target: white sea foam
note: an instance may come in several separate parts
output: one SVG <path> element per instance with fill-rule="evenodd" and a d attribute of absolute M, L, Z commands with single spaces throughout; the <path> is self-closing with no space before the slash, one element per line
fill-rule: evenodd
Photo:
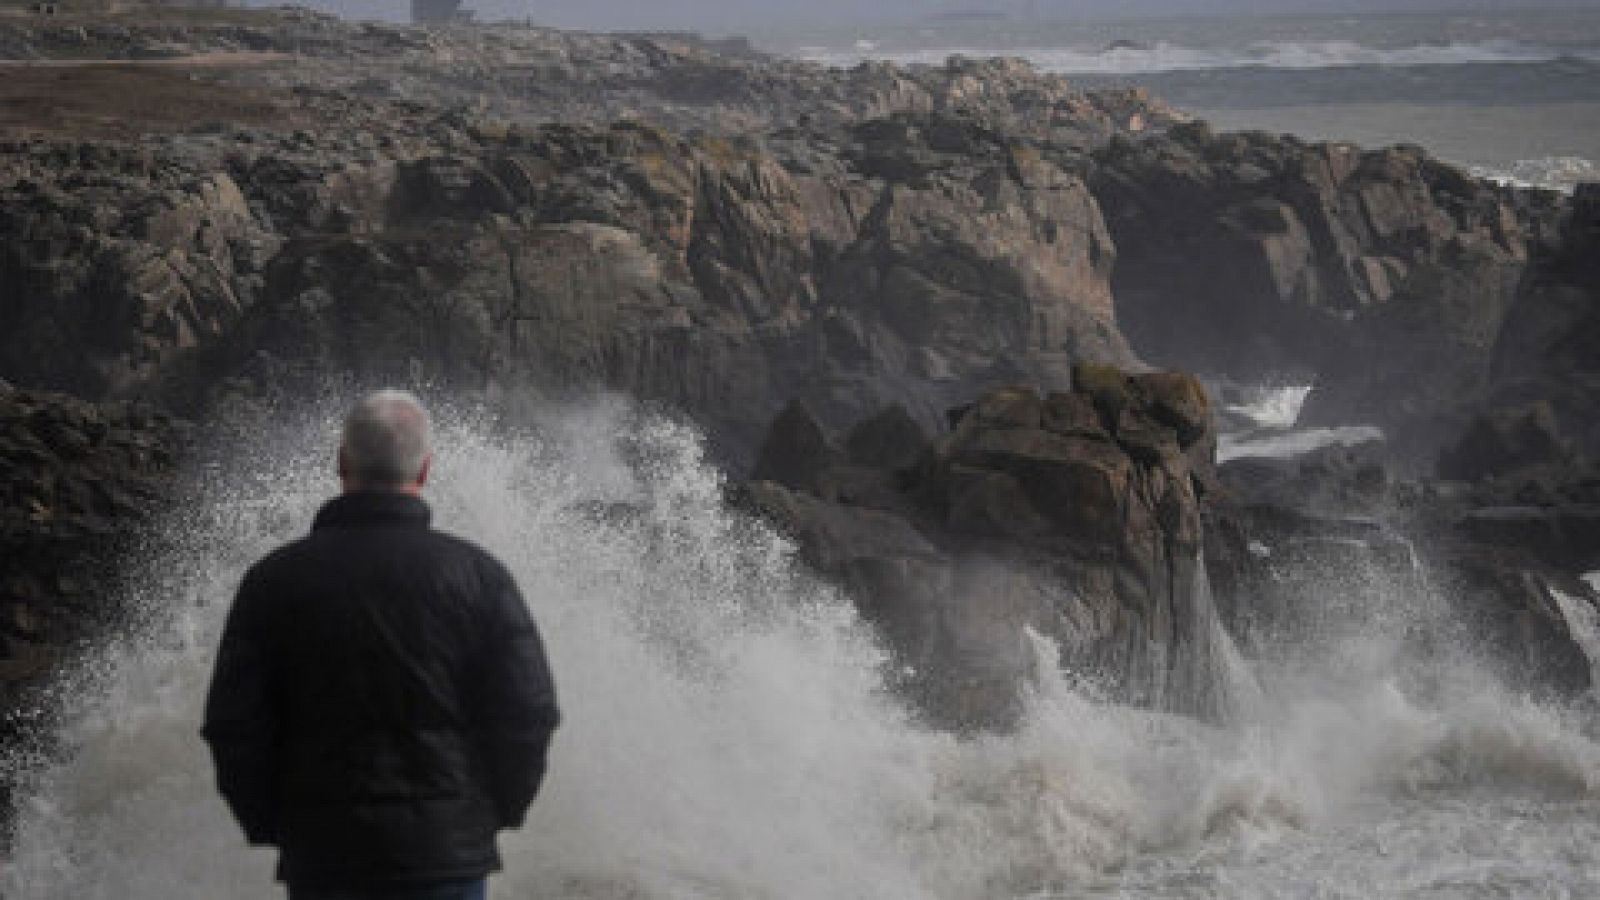
<path fill-rule="evenodd" d="M 1600 611 L 1586 598 L 1573 596 L 1559 590 L 1551 589 L 1550 594 L 1560 612 L 1573 638 L 1589 661 L 1592 676 L 1600 676 Z"/>
<path fill-rule="evenodd" d="M 1298 419 L 1305 402 L 1312 389 L 1312 385 L 1284 385 L 1280 386 L 1264 386 L 1247 389 L 1241 402 L 1226 405 L 1227 410 L 1250 421 L 1257 427 L 1286 429 L 1292 427 Z"/>
<path fill-rule="evenodd" d="M 794 566 L 790 545 L 722 506 L 721 485 L 690 430 L 612 407 L 556 417 L 538 441 L 510 442 L 443 410 L 434 500 L 441 526 L 481 541 L 511 565 L 546 633 L 568 718 L 554 747 L 550 780 L 526 828 L 502 841 L 508 869 L 493 882 L 497 898 L 986 898 L 1102 895 L 1152 897 L 1411 896 L 1420 876 L 1440 885 L 1495 864 L 1531 880 L 1530 896 L 1583 896 L 1600 889 L 1592 848 L 1600 833 L 1587 799 L 1600 779 L 1600 749 L 1559 713 L 1507 694 L 1467 670 L 1441 678 L 1425 703 L 1393 673 L 1406 658 L 1393 617 L 1420 614 L 1400 596 L 1383 601 L 1384 625 L 1363 639 L 1363 613 L 1336 642 L 1309 643 L 1292 670 L 1272 676 L 1248 720 L 1226 728 L 1099 702 L 1056 664 L 1054 646 L 1034 638 L 1042 675 L 1017 734 L 961 739 L 916 727 L 878 679 L 882 655 L 847 604 Z M 151 633 L 107 648 L 93 677 L 67 695 L 77 704 L 63 734 L 76 753 L 37 781 L 19 816 L 17 843 L 0 870 L 0 893 L 9 898 L 271 898 L 269 853 L 247 850 L 219 800 L 195 729 L 225 600 L 249 560 L 300 531 L 331 483 L 322 449 L 336 432 L 332 419 L 295 442 L 294 459 L 242 461 L 204 490 L 140 567 L 144 596 L 168 613 Z"/>
<path fill-rule="evenodd" d="M 1339 426 L 1335 427 L 1297 429 L 1288 431 L 1254 432 L 1241 436 L 1224 434 L 1219 439 L 1217 457 L 1219 462 L 1243 458 L 1292 458 L 1329 446 L 1351 446 L 1384 439 L 1383 431 L 1373 426 Z"/>
<path fill-rule="evenodd" d="M 1474 176 L 1513 186 L 1539 188 L 1570 193 L 1582 182 L 1600 181 L 1600 167 L 1595 161 L 1575 156 L 1554 156 L 1534 159 L 1520 160 L 1505 168 L 1474 166 L 1469 169 Z"/>
<path fill-rule="evenodd" d="M 1069 74 L 1142 74 L 1246 67 L 1303 70 L 1356 66 L 1426 66 L 1480 63 L 1537 63 L 1572 57 L 1600 62 L 1600 47 L 1583 49 L 1548 46 L 1506 39 L 1472 42 L 1420 43 L 1396 47 L 1381 47 L 1345 40 L 1287 41 L 1260 41 L 1237 47 L 1202 47 L 1164 40 L 1099 47 L 1019 46 L 1005 50 L 1002 55 L 1025 57 L 1047 71 Z M 996 56 L 1000 51 L 969 44 L 905 49 L 887 49 L 858 42 L 850 47 L 801 47 L 803 57 L 832 65 L 852 65 L 865 59 L 884 59 L 904 63 L 939 64 L 951 56 Z"/>

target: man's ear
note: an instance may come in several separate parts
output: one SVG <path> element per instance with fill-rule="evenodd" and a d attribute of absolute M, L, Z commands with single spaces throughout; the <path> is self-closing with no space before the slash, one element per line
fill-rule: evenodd
<path fill-rule="evenodd" d="M 417 489 L 424 487 L 430 474 L 433 457 L 430 452 L 424 459 L 420 467 L 414 483 Z"/>

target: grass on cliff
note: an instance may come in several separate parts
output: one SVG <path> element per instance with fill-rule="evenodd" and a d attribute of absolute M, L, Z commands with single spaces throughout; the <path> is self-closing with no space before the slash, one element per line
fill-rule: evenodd
<path fill-rule="evenodd" d="M 208 123 L 264 125 L 290 125 L 295 113 L 285 99 L 266 91 L 219 83 L 184 65 L 147 65 L 124 63 L 81 65 L 0 64 L 0 134 L 19 134 L 128 139 L 153 131 L 187 130 Z"/>

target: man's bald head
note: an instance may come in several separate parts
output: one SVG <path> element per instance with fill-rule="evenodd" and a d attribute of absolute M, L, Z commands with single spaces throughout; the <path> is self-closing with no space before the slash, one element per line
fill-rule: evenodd
<path fill-rule="evenodd" d="M 346 418 L 339 453 L 339 474 L 346 490 L 418 491 L 426 480 L 431 457 L 430 419 L 420 400 L 408 392 L 389 389 L 370 393 L 359 401 Z"/>

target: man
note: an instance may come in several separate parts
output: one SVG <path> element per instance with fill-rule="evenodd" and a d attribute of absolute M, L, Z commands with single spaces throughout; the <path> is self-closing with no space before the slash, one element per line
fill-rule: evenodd
<path fill-rule="evenodd" d="M 320 509 L 310 535 L 277 550 L 247 571 L 226 622 L 206 707 L 202 734 L 212 748 L 220 789 L 251 843 L 279 847 L 278 879 L 287 883 L 291 900 L 471 900 L 484 897 L 487 873 L 500 867 L 495 832 L 520 825 L 542 779 L 549 739 L 560 718 L 538 631 L 508 571 L 477 546 L 429 529 L 429 509 L 419 497 L 431 465 L 428 415 L 415 397 L 401 391 L 381 391 L 363 398 L 345 422 L 337 466 L 344 492 Z"/>

